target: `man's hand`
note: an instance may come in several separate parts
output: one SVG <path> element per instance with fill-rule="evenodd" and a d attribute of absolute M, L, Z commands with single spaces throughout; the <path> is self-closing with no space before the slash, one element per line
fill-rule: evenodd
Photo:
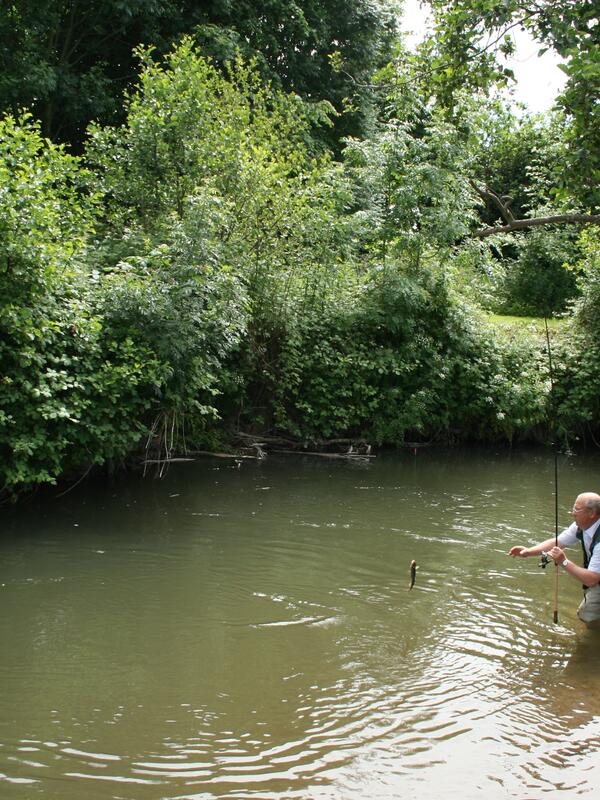
<path fill-rule="evenodd" d="M 528 548 L 521 546 L 513 546 L 509 552 L 509 555 L 515 557 L 526 557 L 529 555 Z"/>
<path fill-rule="evenodd" d="M 554 546 L 549 552 L 548 554 L 553 560 L 557 565 L 561 565 L 566 558 L 564 551 L 558 546 Z"/>

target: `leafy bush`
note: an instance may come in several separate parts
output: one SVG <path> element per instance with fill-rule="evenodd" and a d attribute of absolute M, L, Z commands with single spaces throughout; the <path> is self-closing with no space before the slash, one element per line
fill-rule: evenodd
<path fill-rule="evenodd" d="M 581 295 L 574 305 L 573 315 L 565 336 L 561 340 L 556 356 L 556 400 L 558 421 L 564 437 L 571 434 L 584 435 L 590 432 L 597 444 L 600 425 L 600 375 L 597 366 L 600 355 L 600 235 L 596 229 L 588 229 L 581 234 L 579 242 L 580 260 L 574 265 L 578 272 Z"/>
<path fill-rule="evenodd" d="M 399 273 L 373 280 L 354 301 L 343 309 L 331 307 L 325 315 L 302 319 L 285 342 L 276 373 L 271 374 L 277 426 L 309 441 L 346 435 L 361 436 L 378 443 L 397 444 L 408 438 L 504 440 L 530 435 L 544 419 L 547 390 L 543 355 L 524 341 L 499 341 L 487 337 L 484 327 L 449 293 L 444 277 L 423 272 L 418 280 Z"/>
<path fill-rule="evenodd" d="M 85 257 L 85 243 L 95 221 L 93 200 L 80 190 L 83 174 L 77 161 L 41 138 L 38 127 L 25 117 L 18 122 L 8 116 L 0 122 L 0 431 L 0 490 L 54 480 L 66 471 L 123 456 L 140 435 L 138 419 L 151 402 L 153 388 L 163 380 L 164 366 L 144 345 L 127 337 L 117 340 L 106 331 L 94 305 L 94 287 L 80 261 Z"/>
<path fill-rule="evenodd" d="M 503 268 L 503 279 L 499 288 L 495 307 L 500 313 L 524 316 L 551 316 L 555 313 L 563 313 L 578 292 L 575 273 L 565 268 L 565 263 L 572 260 L 575 247 L 575 238 L 571 232 L 564 230 L 546 230 L 536 229 L 517 239 L 517 255 L 514 261 L 508 261 Z"/>
<path fill-rule="evenodd" d="M 597 239 L 582 239 L 583 262 L 576 265 L 585 282 L 572 341 L 557 342 L 556 392 L 549 399 L 548 357 L 540 340 L 497 335 L 462 298 L 485 299 L 492 260 L 486 244 L 463 242 L 476 219 L 476 197 L 467 178 L 471 157 L 462 134 L 437 112 L 407 98 L 405 119 L 383 123 L 368 142 L 348 141 L 344 163 L 336 164 L 310 146 L 314 109 L 261 83 L 252 65 L 237 61 L 224 76 L 187 41 L 159 64 L 145 51 L 139 88 L 128 100 L 127 124 L 118 129 L 93 128 L 85 164 L 44 140 L 29 118 L 0 122 L 0 485 L 7 489 L 55 480 L 67 472 L 123 458 L 144 441 L 154 441 L 162 455 L 179 445 L 220 442 L 230 424 L 275 429 L 309 440 L 359 435 L 375 443 L 398 444 L 408 439 L 506 441 L 545 435 L 550 399 L 565 430 L 595 422 L 600 416 L 594 358 L 600 347 L 597 322 L 600 300 Z M 571 245 L 565 236 L 532 233 L 522 239 L 521 262 L 504 289 L 521 311 L 565 303 L 575 279 L 561 268 Z"/>
<path fill-rule="evenodd" d="M 97 174 L 107 210 L 99 230 L 95 261 L 108 294 L 102 311 L 111 326 L 149 344 L 169 365 L 171 375 L 160 398 L 163 413 L 188 413 L 190 421 L 220 410 L 227 418 L 249 394 L 259 394 L 267 345 L 290 318 L 322 303 L 324 293 L 331 293 L 341 277 L 355 234 L 341 211 L 348 189 L 327 157 L 315 158 L 308 144 L 314 114 L 298 99 L 261 84 L 252 66 L 236 61 L 224 76 L 187 40 L 160 65 L 145 54 L 139 89 L 129 100 L 127 124 L 118 130 L 94 128 L 86 156 Z"/>
<path fill-rule="evenodd" d="M 355 223 L 363 228 L 370 248 L 380 260 L 392 256 L 418 268 L 432 252 L 438 254 L 466 235 L 476 218 L 475 211 L 477 200 L 467 177 L 471 155 L 458 130 L 443 120 L 442 115 L 424 110 L 416 105 L 403 110 L 407 117 L 382 123 L 374 134 L 366 141 L 349 141 L 344 153 L 346 170 L 354 191 Z"/>

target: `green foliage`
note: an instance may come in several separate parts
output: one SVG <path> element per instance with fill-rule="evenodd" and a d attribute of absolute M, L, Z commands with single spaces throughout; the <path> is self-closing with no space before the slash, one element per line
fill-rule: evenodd
<path fill-rule="evenodd" d="M 63 305 L 60 309 L 60 319 L 41 320 L 34 313 L 27 322 L 35 327 L 35 337 L 20 346 L 18 365 L 3 351 L 1 362 L 11 370 L 3 379 L 1 388 L 2 406 L 0 430 L 3 489 L 54 481 L 70 471 L 84 469 L 91 464 L 122 459 L 139 439 L 143 430 L 136 420 L 152 403 L 152 390 L 162 382 L 165 369 L 148 350 L 130 339 L 117 341 L 103 338 L 100 321 L 86 314 L 79 302 L 69 315 Z M 16 345 L 14 333 L 2 350 Z"/>
<path fill-rule="evenodd" d="M 574 308 L 574 318 L 578 327 L 590 341 L 597 341 L 600 345 L 600 326 L 598 322 L 600 310 L 600 233 L 598 229 L 590 228 L 581 233 L 578 244 L 579 259 L 572 264 L 573 269 L 577 273 L 581 295 Z"/>
<path fill-rule="evenodd" d="M 508 108 L 499 102 L 488 105 L 484 105 L 477 115 L 477 134 L 479 143 L 474 157 L 476 178 L 504 199 L 515 218 L 522 218 L 530 215 L 541 207 L 552 202 L 556 204 L 556 210 L 547 213 L 558 213 L 561 209 L 557 188 L 560 178 L 561 166 L 566 156 L 565 127 L 563 117 L 556 113 L 539 116 L 518 117 Z M 499 220 L 499 208 L 488 202 L 482 214 L 486 224 L 491 224 Z"/>
<path fill-rule="evenodd" d="M 563 195 L 574 195 L 581 207 L 595 209 L 600 203 L 598 191 L 600 172 L 600 109 L 597 100 L 600 89 L 600 33 L 597 4 L 591 0 L 543 0 L 533 6 L 524 0 L 510 0 L 500 3 L 489 0 L 429 0 L 436 18 L 435 37 L 426 44 L 430 61 L 438 83 L 433 93 L 447 106 L 453 106 L 459 87 L 480 88 L 487 92 L 494 79 L 504 83 L 508 74 L 494 59 L 494 43 L 507 43 L 506 35 L 515 25 L 525 29 L 546 47 L 551 47 L 567 61 L 562 68 L 569 77 L 565 89 L 557 101 L 565 114 L 568 127 L 568 147 L 565 151 L 558 188 Z"/>
<path fill-rule="evenodd" d="M 500 313 L 527 316 L 551 316 L 555 313 L 564 313 L 569 303 L 577 294 L 576 276 L 573 271 L 566 268 L 567 262 L 572 258 L 576 248 L 575 238 L 572 231 L 562 229 L 553 230 L 535 230 L 515 238 L 512 246 L 516 246 L 517 254 L 515 260 L 506 260 L 502 266 L 503 278 L 496 290 L 496 298 L 492 304 Z"/>
<path fill-rule="evenodd" d="M 296 303 L 309 302 L 327 285 L 335 282 L 341 256 L 353 234 L 339 212 L 347 192 L 328 158 L 315 158 L 308 145 L 312 121 L 298 98 L 262 85 L 254 68 L 238 60 L 225 76 L 200 54 L 188 39 L 159 66 L 147 52 L 138 92 L 130 98 L 127 125 L 119 129 L 93 129 L 87 155 L 96 172 L 108 208 L 97 258 L 103 269 L 166 246 L 171 261 L 177 264 L 181 247 L 185 248 L 187 264 L 205 272 L 209 268 L 219 281 L 232 275 L 242 293 L 239 303 L 249 303 L 255 328 L 264 316 L 277 326 Z"/>
<path fill-rule="evenodd" d="M 364 293 L 342 309 L 337 307 L 324 316 L 304 318 L 286 341 L 276 375 L 270 375 L 275 396 L 277 426 L 309 441 L 345 435 L 359 436 L 378 443 L 397 444 L 411 438 L 450 441 L 473 438 L 490 441 L 529 435 L 544 419 L 546 396 L 544 363 L 540 354 L 525 341 L 496 342 L 449 293 L 444 278 L 423 272 L 418 280 L 398 273 L 378 276 L 366 286 Z"/>
<path fill-rule="evenodd" d="M 202 426 L 204 416 L 215 416 L 214 397 L 218 392 L 217 379 L 223 357 L 236 345 L 245 326 L 246 308 L 245 294 L 234 276 L 204 263 L 198 263 L 182 228 L 176 227 L 170 240 L 145 256 L 133 257 L 118 264 L 116 269 L 104 272 L 97 290 L 96 306 L 106 328 L 117 341 L 132 341 L 153 355 L 158 363 L 164 365 L 162 380 L 156 387 L 153 407 L 157 413 L 187 415 L 190 431 L 197 425 Z"/>
<path fill-rule="evenodd" d="M 353 101 L 355 111 L 339 116 L 335 133 L 328 132 L 330 141 L 336 143 L 340 136 L 364 130 L 369 111 L 369 91 L 365 88 L 373 71 L 387 60 L 395 30 L 395 5 L 358 0 L 274 0 L 266 4 L 255 0 L 234 3 L 217 0 L 108 0 L 23 0 L 5 5 L 0 20 L 0 110 L 15 112 L 28 106 L 42 122 L 43 132 L 54 140 L 67 142 L 80 149 L 90 119 L 106 125 L 123 122 L 123 96 L 135 83 L 139 67 L 133 52 L 137 46 L 153 46 L 160 55 L 169 51 L 184 34 L 195 35 L 199 44 L 221 64 L 230 62 L 240 51 L 246 60 L 257 57 L 264 77 L 314 103 L 326 99 L 342 112 L 346 97 Z M 330 57 L 338 52 L 343 69 L 336 70 Z"/>
<path fill-rule="evenodd" d="M 388 61 L 396 38 L 400 3 L 395 0 L 385 2 L 364 0 L 275 0 L 266 4 L 260 0 L 246 0 L 233 4 L 214 2 L 204 4 L 203 23 L 196 30 L 196 39 L 204 51 L 220 63 L 231 61 L 234 48 L 247 60 L 256 59 L 262 77 L 287 92 L 293 92 L 311 103 L 325 101 L 333 106 L 337 113 L 332 127 L 319 132 L 319 136 L 336 149 L 342 137 L 365 135 L 373 115 L 373 94 L 370 84 L 373 73 Z"/>
<path fill-rule="evenodd" d="M 0 490 L 54 480 L 68 470 L 123 456 L 140 435 L 136 419 L 150 403 L 153 387 L 161 383 L 163 368 L 152 352 L 130 339 L 117 341 L 102 328 L 81 262 L 85 255 L 85 241 L 94 223 L 94 205 L 79 189 L 84 175 L 76 161 L 42 139 L 38 127 L 24 118 L 19 126 L 10 116 L 0 123 L 0 168 L 2 201 L 0 216 Z"/>
<path fill-rule="evenodd" d="M 81 191 L 85 180 L 85 174 L 79 171 L 77 161 L 65 154 L 61 148 L 50 146 L 42 137 L 38 126 L 26 115 L 17 120 L 9 116 L 0 121 L 0 232 L 3 250 L 1 279 L 3 283 L 1 301 L 10 307 L 12 298 L 16 303 L 33 301 L 38 292 L 43 292 L 47 284 L 57 275 L 68 269 L 71 258 L 82 249 L 93 224 L 93 199 Z"/>
<path fill-rule="evenodd" d="M 138 43 L 152 43 L 164 49 L 186 26 L 182 27 L 181 3 L 174 3 L 167 0 L 90 0 L 81 5 L 74 0 L 28 0 L 24 2 L 6 4 L 0 22 L 0 108 L 15 113 L 24 106 L 31 108 L 42 123 L 44 133 L 56 141 L 69 142 L 78 147 L 81 143 L 88 122 L 92 119 L 111 121 L 121 119 L 121 93 L 135 74 L 137 67 L 131 51 Z"/>
<path fill-rule="evenodd" d="M 468 165 L 472 154 L 465 148 L 460 132 L 438 114 L 416 109 L 402 120 L 396 119 L 381 124 L 377 132 L 367 141 L 349 141 L 344 154 L 348 174 L 353 183 L 356 208 L 355 217 L 357 225 L 362 226 L 376 258 L 384 258 L 388 255 L 402 258 L 416 268 L 428 253 L 449 247 L 466 234 L 475 217 L 476 198 L 468 180 Z"/>
<path fill-rule="evenodd" d="M 555 401 L 558 432 L 562 440 L 575 443 L 579 438 L 587 438 L 591 432 L 591 442 L 597 445 L 598 440 L 600 413 L 600 380 L 596 366 L 600 355 L 600 343 L 597 335 L 593 335 L 586 329 L 571 326 L 566 335 L 560 339 L 553 353 L 555 364 Z"/>
<path fill-rule="evenodd" d="M 591 436 L 591 442 L 597 445 L 600 428 L 600 376 L 597 365 L 600 354 L 600 239 L 597 229 L 588 229 L 581 234 L 578 245 L 579 259 L 572 264 L 580 287 L 581 294 L 574 304 L 572 317 L 568 319 L 562 335 L 555 336 L 552 344 L 553 350 L 555 389 L 554 405 L 559 436 L 567 442 Z"/>
<path fill-rule="evenodd" d="M 218 69 L 189 38 L 160 61 L 150 48 L 138 51 L 143 65 L 137 90 L 128 96 L 124 126 L 92 126 L 84 163 L 46 140 L 29 117 L 3 119 L 0 132 L 0 482 L 9 491 L 124 458 L 145 444 L 163 456 L 188 446 L 218 446 L 231 425 L 290 433 L 307 440 L 353 435 L 386 445 L 411 439 L 505 441 L 544 437 L 548 422 L 549 385 L 547 355 L 539 337 L 508 333 L 482 323 L 474 304 L 497 300 L 500 288 L 518 313 L 563 306 L 578 274 L 581 293 L 572 341 L 557 338 L 557 408 L 565 431 L 598 421 L 595 377 L 575 343 L 597 352 L 597 240 L 591 232 L 580 240 L 582 259 L 574 264 L 576 247 L 566 233 L 535 231 L 511 244 L 515 263 L 499 289 L 498 260 L 509 252 L 500 241 L 474 241 L 468 232 L 479 223 L 480 203 L 472 177 L 487 183 L 496 174 L 508 190 L 518 190 L 520 210 L 531 214 L 550 197 L 554 173 L 546 164 L 548 154 L 563 152 L 562 122 L 514 124 L 507 112 L 460 100 L 451 117 L 401 80 L 394 65 L 385 108 L 369 139 L 347 139 L 343 161 L 336 163 L 314 141 L 315 128 L 329 117 L 326 105 L 312 106 L 263 81 L 260 64 L 237 57 Z M 578 369 L 590 379 L 574 396 L 567 387 Z"/>
<path fill-rule="evenodd" d="M 263 85 L 254 66 L 237 59 L 224 74 L 203 57 L 189 39 L 159 65 L 148 52 L 142 54 L 145 64 L 138 91 L 129 99 L 127 124 L 119 129 L 93 129 L 87 153 L 105 202 L 105 216 L 100 227 L 94 261 L 103 278 L 104 303 L 101 310 L 111 329 L 144 342 L 169 365 L 170 375 L 159 400 L 163 414 L 187 414 L 187 429 L 205 438 L 209 434 L 201 419 L 218 411 L 227 419 L 257 405 L 264 388 L 263 369 L 276 355 L 278 333 L 306 307 L 317 308 L 349 271 L 344 262 L 351 256 L 355 234 L 341 211 L 349 192 L 337 169 L 326 157 L 315 157 L 310 142 L 311 116 L 300 99 Z"/>
<path fill-rule="evenodd" d="M 207 186 L 216 194 L 234 198 L 254 188 L 262 189 L 261 180 L 268 170 L 274 170 L 270 183 L 275 187 L 279 178 L 298 172 L 306 158 L 299 141 L 306 137 L 309 124 L 302 103 L 295 97 L 273 92 L 263 86 L 255 69 L 238 60 L 227 77 L 203 58 L 189 39 L 168 56 L 164 65 L 155 62 L 150 51 L 140 52 L 144 65 L 138 90 L 129 98 L 127 125 L 119 129 L 93 127 L 87 155 L 103 173 L 103 190 L 112 196 L 119 213 L 131 209 L 131 220 L 141 219 L 148 230 L 170 213 L 183 214 L 185 201 L 198 189 Z M 244 200 L 239 197 L 240 211 Z"/>

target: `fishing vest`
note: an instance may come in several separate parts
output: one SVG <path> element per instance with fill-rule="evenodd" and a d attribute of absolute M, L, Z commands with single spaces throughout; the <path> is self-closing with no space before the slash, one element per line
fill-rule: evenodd
<path fill-rule="evenodd" d="M 581 528 L 577 528 L 576 535 L 577 539 L 581 542 L 583 555 L 583 565 L 586 570 L 595 547 L 600 539 L 600 524 L 595 532 L 590 545 L 590 556 L 588 557 L 583 538 L 583 531 Z M 590 588 L 584 585 L 584 590 Z"/>

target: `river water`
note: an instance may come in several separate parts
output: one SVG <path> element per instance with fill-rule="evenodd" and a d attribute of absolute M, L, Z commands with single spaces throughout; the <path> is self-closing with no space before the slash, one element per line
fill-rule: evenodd
<path fill-rule="evenodd" d="M 232 798 L 326 800 L 376 800 L 403 797 L 453 800 L 590 796 L 600 788 L 600 635 L 588 632 L 575 616 L 582 590 L 564 574 L 559 580 L 559 625 L 553 624 L 553 567 L 541 570 L 536 559 L 510 559 L 506 554 L 511 545 L 536 541 L 554 533 L 554 462 L 548 451 L 444 451 L 426 448 L 354 463 L 282 455 L 243 464 L 214 458 L 173 465 L 163 480 L 133 475 L 83 484 L 59 498 L 59 490 L 41 493 L 14 508 L 1 508 L 0 564 L 0 797 L 4 800 L 156 800 Z M 559 519 L 566 526 L 575 494 L 600 488 L 599 456 L 560 456 Z M 410 560 L 419 562 L 415 588 L 408 592 Z"/>

